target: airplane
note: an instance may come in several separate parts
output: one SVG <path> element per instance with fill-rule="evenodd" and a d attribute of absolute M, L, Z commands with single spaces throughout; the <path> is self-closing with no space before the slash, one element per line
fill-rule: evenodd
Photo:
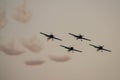
<path fill-rule="evenodd" d="M 68 33 L 68 34 L 73 36 L 76 37 L 76 40 L 81 39 L 81 41 L 85 40 L 90 41 L 92 40 L 82 37 L 85 35 L 78 34 L 80 35 L 71 34 L 73 33 Z"/>
<path fill-rule="evenodd" d="M 52 33 L 50 34 L 49 35 L 41 32 L 39 33 L 49 38 L 46 39 L 48 40 L 53 39 L 51 40 L 55 39 L 61 41 L 62 41 L 62 39 L 56 38 Z"/>
<path fill-rule="evenodd" d="M 75 49 L 73 48 L 75 47 L 68 47 L 61 45 L 60 46 L 65 48 L 68 49 L 68 52 L 72 51 L 73 54 L 75 52 L 73 51 L 81 52 L 82 52 L 82 51 Z"/>
<path fill-rule="evenodd" d="M 88 45 L 95 47 L 93 48 L 97 48 L 97 52 L 98 51 L 102 50 L 100 51 L 103 52 L 103 50 L 106 51 L 111 52 L 111 51 L 103 48 L 104 46 L 105 45 L 101 46 L 97 46 L 90 44 Z"/>

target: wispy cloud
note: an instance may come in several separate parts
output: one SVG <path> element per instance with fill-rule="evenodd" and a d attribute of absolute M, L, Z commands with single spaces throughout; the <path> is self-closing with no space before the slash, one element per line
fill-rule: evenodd
<path fill-rule="evenodd" d="M 23 46 L 27 48 L 29 50 L 35 53 L 37 53 L 41 51 L 42 50 L 42 46 L 41 45 L 40 40 L 38 40 L 36 36 L 33 36 L 33 37 L 27 40 L 23 40 L 22 42 Z"/>
<path fill-rule="evenodd" d="M 7 23 L 6 15 L 5 10 L 0 8 L 0 29 L 4 28 Z"/>
<path fill-rule="evenodd" d="M 45 61 L 43 60 L 28 60 L 30 61 L 25 61 L 25 64 L 28 65 L 41 65 L 45 63 Z"/>
<path fill-rule="evenodd" d="M 60 56 L 60 57 L 52 55 L 47 56 L 53 61 L 58 62 L 65 62 L 70 60 L 71 59 L 68 55 Z"/>
<path fill-rule="evenodd" d="M 13 19 L 14 19 L 19 22 L 24 23 L 25 23 L 29 22 L 32 16 L 31 12 L 27 9 L 27 5 L 26 0 L 24 0 L 22 4 L 18 6 L 15 10 L 15 13 L 13 15 Z"/>
<path fill-rule="evenodd" d="M 16 45 L 15 47 L 15 43 L 11 42 L 9 42 L 9 43 L 5 45 L 1 44 L 0 47 L 0 51 L 1 51 L 8 55 L 19 55 L 25 53 L 25 51 L 23 50 L 18 49 Z"/>

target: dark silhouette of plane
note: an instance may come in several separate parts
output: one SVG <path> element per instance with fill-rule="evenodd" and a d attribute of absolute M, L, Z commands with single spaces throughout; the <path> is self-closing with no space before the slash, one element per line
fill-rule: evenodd
<path fill-rule="evenodd" d="M 68 49 L 68 52 L 73 51 L 71 52 L 77 51 L 78 52 L 82 52 L 82 51 L 75 49 L 73 48 L 75 47 L 65 47 L 67 46 L 60 45 L 60 46 L 65 48 Z"/>
<path fill-rule="evenodd" d="M 71 34 L 73 33 L 68 33 L 68 34 L 73 36 L 76 37 L 76 40 L 81 39 L 81 41 L 85 40 L 90 41 L 92 40 L 82 37 L 85 35 L 78 34 L 80 35 Z"/>
<path fill-rule="evenodd" d="M 111 51 L 103 48 L 104 46 L 105 45 L 101 46 L 97 46 L 90 44 L 88 45 L 95 47 L 93 48 L 97 48 L 97 52 L 98 51 L 102 50 L 100 51 L 103 52 L 103 50 L 106 51 L 111 52 Z"/>
<path fill-rule="evenodd" d="M 41 32 L 39 33 L 49 38 L 46 39 L 48 40 L 53 39 L 51 40 L 55 39 L 61 41 L 62 41 L 62 39 L 56 38 L 52 33 L 49 35 Z"/>

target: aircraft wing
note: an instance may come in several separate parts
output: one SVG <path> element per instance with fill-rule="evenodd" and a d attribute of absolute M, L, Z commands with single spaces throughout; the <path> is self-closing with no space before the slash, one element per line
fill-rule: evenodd
<path fill-rule="evenodd" d="M 67 34 L 74 36 L 75 37 L 77 37 L 77 35 L 70 33 Z"/>
<path fill-rule="evenodd" d="M 61 45 L 60 46 L 65 48 L 67 49 L 69 49 L 71 48 Z"/>
<path fill-rule="evenodd" d="M 105 49 L 104 49 L 103 50 L 110 52 L 112 51 Z"/>
<path fill-rule="evenodd" d="M 61 41 L 63 40 L 55 37 L 53 38 L 60 41 Z"/>
<path fill-rule="evenodd" d="M 94 47 L 96 48 L 98 48 L 100 47 L 90 44 L 89 45 Z"/>
<path fill-rule="evenodd" d="M 50 36 L 44 33 L 41 32 L 39 33 L 48 37 Z"/>
<path fill-rule="evenodd" d="M 90 41 L 92 40 L 85 38 L 81 38 L 88 41 Z"/>
<path fill-rule="evenodd" d="M 82 51 L 74 49 L 74 51 L 81 52 L 82 52 Z"/>

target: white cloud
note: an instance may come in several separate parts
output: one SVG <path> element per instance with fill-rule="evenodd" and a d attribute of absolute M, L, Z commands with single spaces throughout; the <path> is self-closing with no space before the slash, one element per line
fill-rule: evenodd
<path fill-rule="evenodd" d="M 14 19 L 19 22 L 24 23 L 25 23 L 29 22 L 32 16 L 32 13 L 28 10 L 26 5 L 26 1 L 25 1 L 15 9 L 15 13 L 13 15 L 13 19 Z"/>
<path fill-rule="evenodd" d="M 49 55 L 48 57 L 53 61 L 58 62 L 65 62 L 70 60 L 71 59 L 68 55 L 60 56 Z"/>
<path fill-rule="evenodd" d="M 28 60 L 30 61 L 25 61 L 25 64 L 28 65 L 40 65 L 45 63 L 45 61 L 43 60 Z"/>
<path fill-rule="evenodd" d="M 13 41 L 11 42 L 9 42 L 9 43 L 5 45 L 6 44 L 3 45 L 2 43 L 0 46 L 0 51 L 1 51 L 8 55 L 19 55 L 25 53 L 25 51 L 23 50 L 18 49 L 18 48 Z"/>
<path fill-rule="evenodd" d="M 36 36 L 33 36 L 33 37 L 27 40 L 26 39 L 22 41 L 23 46 L 27 48 L 29 50 L 35 53 L 37 53 L 41 51 L 42 50 L 42 46 L 41 45 L 40 40 L 38 40 Z"/>

